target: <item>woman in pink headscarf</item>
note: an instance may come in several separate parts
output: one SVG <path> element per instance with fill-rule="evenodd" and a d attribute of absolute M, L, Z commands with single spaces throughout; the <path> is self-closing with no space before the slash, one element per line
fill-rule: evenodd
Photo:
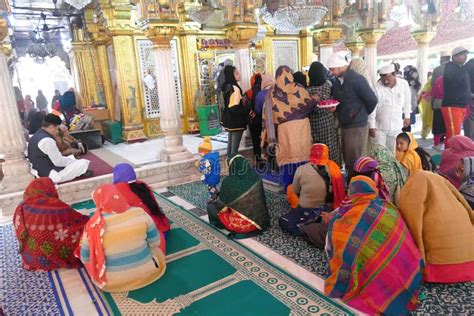
<path fill-rule="evenodd" d="M 456 167 L 459 161 L 464 158 L 474 156 L 474 142 L 469 138 L 465 136 L 461 135 L 457 135 L 450 138 L 448 141 L 449 148 L 442 153 L 441 162 L 439 170 L 439 174 L 447 178 L 456 188 L 460 187 L 461 183 L 456 174 Z"/>

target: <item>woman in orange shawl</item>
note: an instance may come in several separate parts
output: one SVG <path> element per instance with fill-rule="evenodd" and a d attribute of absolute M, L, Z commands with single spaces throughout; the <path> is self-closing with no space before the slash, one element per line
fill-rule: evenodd
<path fill-rule="evenodd" d="M 330 209 L 336 209 L 345 197 L 343 177 L 340 169 L 337 163 L 329 159 L 329 147 L 324 144 L 314 144 L 311 148 L 309 163 L 298 168 L 292 185 L 288 187 L 288 199 L 292 208 L 296 208 L 299 205 L 304 208 L 316 208 L 322 206 L 327 202 L 331 202 Z M 325 183 L 327 184 L 319 187 L 317 183 Z M 320 201 L 317 200 L 320 195 Z M 319 188 L 322 190 L 314 190 Z"/>
<path fill-rule="evenodd" d="M 474 213 L 460 192 L 447 180 L 441 176 L 431 172 L 423 171 L 418 171 L 410 176 L 402 189 L 398 205 L 401 213 L 418 246 L 422 253 L 425 264 L 423 274 L 425 282 L 444 283 L 463 282 L 474 281 L 474 249 L 473 245 L 474 235 Z"/>
<path fill-rule="evenodd" d="M 408 170 L 409 176 L 417 170 L 422 170 L 422 162 L 420 157 L 416 150 L 419 147 L 412 133 L 405 132 L 398 135 L 396 140 L 397 144 L 396 147 L 396 159 Z"/>
<path fill-rule="evenodd" d="M 73 254 L 80 240 L 84 227 L 88 220 L 88 216 L 80 214 L 59 199 L 58 193 L 52 180 L 46 177 L 42 177 L 32 181 L 25 190 L 22 203 L 16 208 L 13 219 L 14 226 L 19 243 L 19 249 L 22 259 L 23 269 L 49 271 L 63 268 L 77 268 L 81 266 L 80 262 Z"/>
<path fill-rule="evenodd" d="M 392 204 L 381 199 L 375 184 L 372 179 L 365 176 L 354 176 L 350 183 L 347 197 L 338 209 L 333 212 L 329 224 L 327 236 L 327 247 L 329 259 L 329 267 L 323 290 L 328 297 L 339 298 L 350 306 L 370 315 L 403 315 L 416 308 L 422 276 L 421 270 L 422 264 L 422 256 L 398 210 Z"/>

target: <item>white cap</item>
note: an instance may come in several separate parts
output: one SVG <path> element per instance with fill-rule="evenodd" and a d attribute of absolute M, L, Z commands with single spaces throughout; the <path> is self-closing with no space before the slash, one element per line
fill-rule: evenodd
<path fill-rule="evenodd" d="M 379 69 L 378 73 L 381 75 L 389 74 L 394 73 L 395 73 L 395 66 L 392 62 L 391 64 L 386 65 Z"/>
<path fill-rule="evenodd" d="M 454 56 L 458 55 L 465 52 L 466 54 L 469 53 L 468 49 L 467 49 L 463 47 L 457 47 L 455 48 L 454 48 L 451 55 Z"/>
<path fill-rule="evenodd" d="M 446 50 L 444 50 L 440 52 L 440 57 L 451 57 L 450 53 Z"/>
<path fill-rule="evenodd" d="M 350 57 L 348 52 L 346 51 L 340 51 L 332 54 L 330 56 L 327 62 L 327 67 L 330 68 L 336 68 L 349 66 L 350 61 Z"/>

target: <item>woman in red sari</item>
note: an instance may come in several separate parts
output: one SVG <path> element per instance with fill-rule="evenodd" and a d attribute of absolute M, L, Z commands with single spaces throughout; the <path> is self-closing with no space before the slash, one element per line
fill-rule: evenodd
<path fill-rule="evenodd" d="M 19 243 L 19 251 L 22 258 L 23 268 L 30 270 L 37 270 L 48 271 L 63 268 L 77 268 L 81 266 L 80 260 L 73 255 L 81 238 L 84 227 L 89 218 L 77 212 L 59 199 L 57 191 L 52 180 L 46 177 L 42 177 L 32 181 L 25 190 L 22 203 L 16 208 L 13 219 L 14 226 Z"/>

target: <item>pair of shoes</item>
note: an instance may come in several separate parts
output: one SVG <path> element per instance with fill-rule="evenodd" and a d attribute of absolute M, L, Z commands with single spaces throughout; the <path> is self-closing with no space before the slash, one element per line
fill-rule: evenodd
<path fill-rule="evenodd" d="M 93 176 L 94 174 L 95 173 L 91 170 L 87 170 L 81 177 L 88 178 Z"/>

